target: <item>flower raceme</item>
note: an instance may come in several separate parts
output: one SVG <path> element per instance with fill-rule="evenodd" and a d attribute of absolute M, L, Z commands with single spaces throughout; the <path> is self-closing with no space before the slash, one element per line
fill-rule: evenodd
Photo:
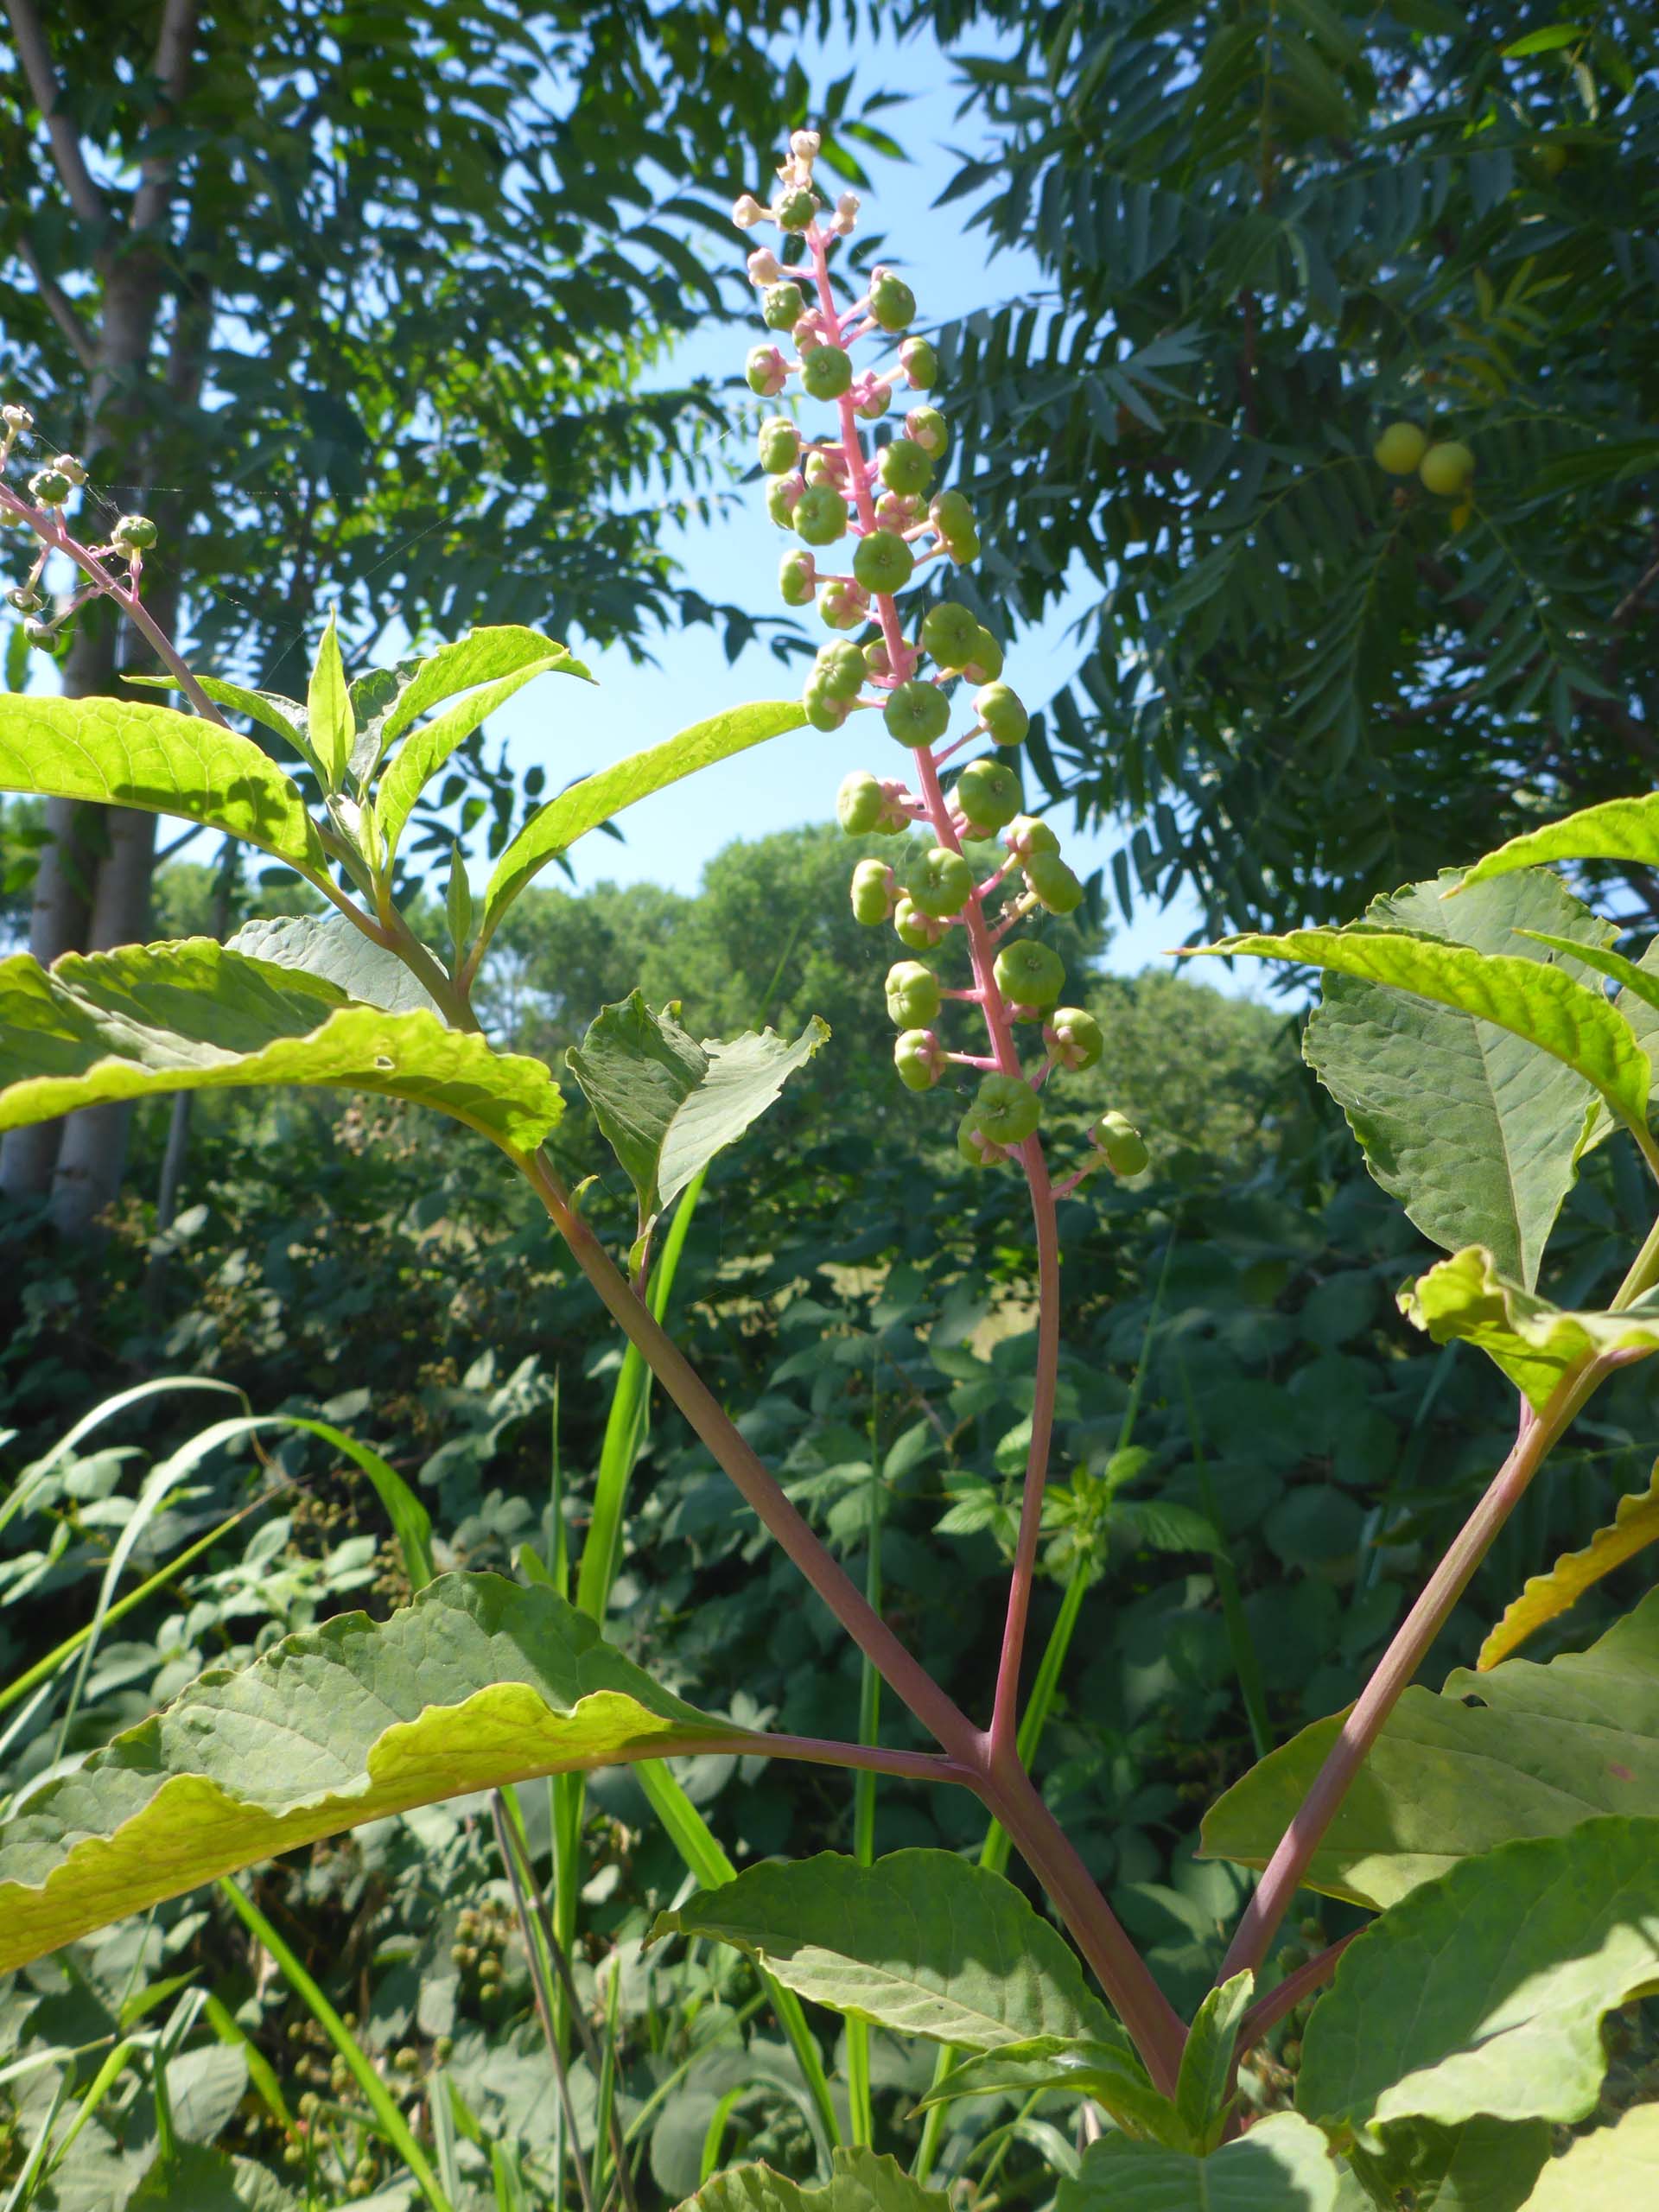
<path fill-rule="evenodd" d="M 830 255 L 856 226 L 858 200 L 847 193 L 830 207 L 815 184 L 817 134 L 794 132 L 769 206 L 745 194 L 732 212 L 740 230 L 776 225 L 782 251 L 758 245 L 747 262 L 770 340 L 749 352 L 746 378 L 756 395 L 777 400 L 796 383 L 803 397 L 834 409 L 836 421 L 819 435 L 779 411 L 762 423 L 757 440 L 772 519 L 801 542 L 781 563 L 780 594 L 791 607 L 815 604 L 832 639 L 818 650 L 803 693 L 812 727 L 833 732 L 859 711 L 879 710 L 887 735 L 907 752 L 917 787 L 861 769 L 842 782 L 836 815 L 849 836 L 931 832 L 930 842 L 894 862 L 862 859 L 852 872 L 851 902 L 860 923 L 893 928 L 908 953 L 927 955 L 960 930 L 974 975 L 970 990 L 947 990 L 923 959 L 899 960 L 887 979 L 897 1073 L 911 1090 L 935 1088 L 953 1062 L 982 1077 L 958 1135 L 963 1157 L 979 1166 L 1020 1154 L 1036 1137 L 1047 1077 L 1095 1066 L 1104 1050 L 1098 1027 L 1084 1010 L 1057 1007 L 1065 977 L 1058 956 L 1038 938 L 1014 934 L 1027 917 L 1072 912 L 1084 894 L 1051 828 L 1023 812 L 1020 778 L 1007 760 L 1028 734 L 1028 711 L 1003 677 L 1003 650 L 969 605 L 937 595 L 917 617 L 897 597 L 976 560 L 981 540 L 969 498 L 938 480 L 951 451 L 950 423 L 931 398 L 918 398 L 891 433 L 861 430 L 887 417 L 896 391 L 931 394 L 940 368 L 933 345 L 909 332 L 918 310 L 912 289 L 892 268 L 875 267 L 861 297 L 838 301 Z M 1120 1115 L 1098 1122 L 1090 1157 L 1061 1189 L 1102 1166 L 1130 1174 L 1145 1165 L 1145 1148 Z M 934 1027 L 950 1000 L 976 1004 L 989 1034 L 989 1054 L 950 1051 Z M 1042 1059 L 1027 1067 L 1015 1044 L 1015 1024 L 1041 1023 Z M 979 880 L 982 855 L 963 851 L 1000 835 L 1007 856 Z M 962 766 L 947 791 L 940 771 L 976 740 L 992 747 Z M 971 696 L 972 727 L 950 736 L 957 692 Z"/>

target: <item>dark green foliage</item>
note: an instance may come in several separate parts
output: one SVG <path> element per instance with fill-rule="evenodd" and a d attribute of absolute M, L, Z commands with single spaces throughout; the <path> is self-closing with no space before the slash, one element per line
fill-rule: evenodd
<path fill-rule="evenodd" d="M 1000 147 L 955 180 L 991 238 L 1034 252 L 1053 291 L 969 316 L 942 344 L 962 461 L 986 531 L 982 605 L 1038 615 L 1084 563 L 1099 588 L 1091 651 L 1046 712 L 1035 766 L 1098 818 L 1133 818 L 1115 874 L 1124 906 L 1188 880 L 1217 920 L 1348 917 L 1374 894 L 1483 849 L 1534 816 L 1628 790 L 1649 774 L 1659 712 L 1653 538 L 1656 381 L 1645 304 L 1659 276 L 1659 48 L 1651 10 L 1616 5 L 1570 37 L 1506 55 L 1525 21 L 1503 5 L 1237 9 L 1211 0 L 1174 10 L 1128 0 L 1038 13 L 1011 0 L 918 0 L 911 16 L 961 44 L 963 78 Z M 1374 462 L 1372 444 L 1401 419 L 1472 452 L 1476 474 L 1461 504 Z M 997 23 L 1012 50 L 974 60 L 976 25 Z"/>

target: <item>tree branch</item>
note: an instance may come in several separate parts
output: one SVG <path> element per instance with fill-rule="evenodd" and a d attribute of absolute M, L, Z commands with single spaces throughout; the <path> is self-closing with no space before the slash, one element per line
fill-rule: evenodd
<path fill-rule="evenodd" d="M 108 221 L 105 200 L 87 168 L 75 125 L 60 108 L 60 92 L 47 41 L 31 0 L 6 0 L 7 13 L 26 79 L 46 126 L 57 170 L 71 204 L 84 223 L 101 230 Z"/>
<path fill-rule="evenodd" d="M 146 137 L 167 124 L 181 99 L 197 25 L 198 0 L 167 0 L 151 70 L 160 85 L 160 96 L 146 123 Z M 175 164 L 171 156 L 146 156 L 141 165 L 141 183 L 133 202 L 130 225 L 134 232 L 141 232 L 159 225 L 168 211 L 175 183 Z"/>
<path fill-rule="evenodd" d="M 18 238 L 18 251 L 35 280 L 44 304 L 70 345 L 84 372 L 90 375 L 97 365 L 94 345 L 71 301 L 56 281 L 47 274 L 26 235 Z"/>

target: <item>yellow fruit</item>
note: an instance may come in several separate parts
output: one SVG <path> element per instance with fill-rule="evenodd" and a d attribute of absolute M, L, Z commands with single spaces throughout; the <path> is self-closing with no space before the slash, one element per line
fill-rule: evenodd
<path fill-rule="evenodd" d="M 1389 474 L 1405 476 L 1415 471 L 1428 448 L 1427 435 L 1415 423 L 1402 421 L 1390 424 L 1374 444 L 1373 457 L 1378 467 Z"/>
<path fill-rule="evenodd" d="M 1467 447 L 1459 441 L 1446 441 L 1431 445 L 1422 457 L 1418 473 L 1423 484 L 1429 491 L 1443 496 L 1454 496 L 1463 491 L 1475 468 L 1474 456 Z"/>

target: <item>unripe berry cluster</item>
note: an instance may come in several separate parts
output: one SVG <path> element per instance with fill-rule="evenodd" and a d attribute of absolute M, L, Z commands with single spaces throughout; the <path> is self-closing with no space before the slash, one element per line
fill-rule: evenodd
<path fill-rule="evenodd" d="M 22 617 L 26 642 L 42 650 L 53 651 L 75 613 L 89 599 L 120 587 L 102 564 L 111 560 L 126 561 L 125 588 L 136 596 L 142 574 L 143 553 L 157 542 L 157 527 L 149 518 L 131 513 L 118 518 L 105 544 L 82 548 L 71 537 L 62 514 L 75 491 L 86 484 L 88 472 L 77 456 L 63 452 L 28 476 L 26 500 L 0 480 L 0 521 L 34 533 L 40 548 L 24 582 L 4 589 L 4 603 Z M 48 558 L 55 548 L 68 553 L 88 579 L 48 619 L 40 614 L 47 601 L 41 584 Z M 15 447 L 29 438 L 35 425 L 31 411 L 20 403 L 0 404 L 0 471 L 11 461 Z"/>
<path fill-rule="evenodd" d="M 746 378 L 755 394 L 775 399 L 796 380 L 804 397 L 834 408 L 837 421 L 821 438 L 784 413 L 768 416 L 758 433 L 771 518 L 801 541 L 781 562 L 779 592 L 789 607 L 816 605 L 832 637 L 818 649 L 803 692 L 812 727 L 833 732 L 854 713 L 879 708 L 888 735 L 908 752 L 918 789 L 861 769 L 845 779 L 837 800 L 838 820 L 852 836 L 930 831 L 892 863 L 871 856 L 856 863 L 850 885 L 854 915 L 869 927 L 891 925 L 908 956 L 929 956 L 960 930 L 974 978 L 971 989 L 947 988 L 925 957 L 899 959 L 887 974 L 887 1007 L 898 1030 L 894 1066 L 907 1088 L 928 1090 L 959 1066 L 982 1077 L 957 1138 L 964 1157 L 979 1166 L 1006 1158 L 1036 1141 L 1045 1084 L 1056 1071 L 1085 1071 L 1102 1058 L 1104 1039 L 1086 1010 L 1061 1005 L 1065 966 L 1050 944 L 1014 932 L 1027 918 L 1073 912 L 1084 893 L 1049 825 L 1025 813 L 1020 778 L 1007 759 L 1029 732 L 1028 711 L 1003 677 L 1002 647 L 969 603 L 939 595 L 916 619 L 901 613 L 898 597 L 946 567 L 967 568 L 981 551 L 977 521 L 965 493 L 938 484 L 952 444 L 946 416 L 929 400 L 910 407 L 900 429 L 884 436 L 860 429 L 887 415 L 896 387 L 931 393 L 940 370 L 934 346 L 908 332 L 918 311 L 913 290 L 891 267 L 876 266 L 861 298 L 839 304 L 829 264 L 833 243 L 855 229 L 858 203 L 846 194 L 830 219 L 814 180 L 817 136 L 795 133 L 769 207 L 746 194 L 733 211 L 741 229 L 770 219 L 781 231 L 789 266 L 769 247 L 750 252 L 747 267 L 767 329 L 783 339 L 753 347 Z M 978 1006 L 990 1035 L 988 1054 L 949 1050 L 936 1027 L 950 1000 Z M 1109 1115 L 1095 1131 L 1095 1152 L 1065 1188 L 1099 1165 L 1136 1173 L 1135 1132 Z M 995 749 L 968 762 L 948 793 L 939 774 L 947 760 L 979 738 Z M 1005 854 L 983 878 L 964 848 L 1000 836 Z M 1039 1025 L 1044 1049 L 1037 1065 L 1021 1065 L 1019 1026 Z M 964 686 L 972 701 L 973 725 L 951 740 L 953 698 Z M 853 349 L 867 339 L 887 353 L 897 338 L 897 353 L 861 367 Z M 849 539 L 850 556 L 819 557 Z"/>

